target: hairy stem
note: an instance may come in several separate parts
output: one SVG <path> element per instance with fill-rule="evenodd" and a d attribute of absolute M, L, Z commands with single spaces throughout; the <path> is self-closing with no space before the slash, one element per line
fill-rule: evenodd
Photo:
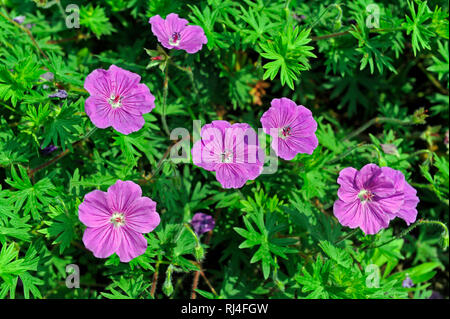
<path fill-rule="evenodd" d="M 400 120 L 395 118 L 379 117 L 375 117 L 348 135 L 343 141 L 347 141 L 360 134 L 370 127 L 371 126 L 375 124 L 384 123 L 391 123 L 405 125 L 411 125 L 415 124 L 410 121 L 408 121 Z"/>
<path fill-rule="evenodd" d="M 170 131 L 166 120 L 167 106 L 168 86 L 169 81 L 169 77 L 168 72 L 169 67 L 168 63 L 165 67 L 164 74 L 163 92 L 163 96 L 162 115 L 162 120 L 163 128 L 166 134 L 170 136 Z"/>

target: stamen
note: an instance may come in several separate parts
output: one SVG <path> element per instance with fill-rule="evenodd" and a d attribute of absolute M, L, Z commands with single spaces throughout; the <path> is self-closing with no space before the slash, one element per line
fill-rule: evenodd
<path fill-rule="evenodd" d="M 227 150 L 221 154 L 221 162 L 224 163 L 231 163 L 233 160 L 233 153 L 234 152 Z"/>
<path fill-rule="evenodd" d="M 120 96 L 115 96 L 114 92 L 110 97 L 108 101 L 108 102 L 111 106 L 114 109 L 118 108 L 122 106 L 122 97 Z"/>
<path fill-rule="evenodd" d="M 181 34 L 178 32 L 174 32 L 169 40 L 169 44 L 173 46 L 178 46 L 180 42 L 181 38 Z"/>
<path fill-rule="evenodd" d="M 119 227 L 125 225 L 125 218 L 123 213 L 115 212 L 114 212 L 110 220 L 110 221 L 114 226 L 115 227 Z"/>
<path fill-rule="evenodd" d="M 284 139 L 288 137 L 292 134 L 292 130 L 290 126 L 286 126 L 280 129 L 279 130 L 279 134 L 278 134 L 280 138 Z"/>
<path fill-rule="evenodd" d="M 373 200 L 374 195 L 371 191 L 367 190 L 361 190 L 358 195 L 359 198 L 361 202 L 365 202 L 369 201 L 369 202 Z"/>

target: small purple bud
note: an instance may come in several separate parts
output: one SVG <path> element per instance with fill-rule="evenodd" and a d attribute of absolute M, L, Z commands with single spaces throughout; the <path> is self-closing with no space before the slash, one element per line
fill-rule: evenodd
<path fill-rule="evenodd" d="M 399 155 L 397 147 L 393 144 L 381 144 L 381 147 L 384 152 L 384 153 L 394 155 Z"/>
<path fill-rule="evenodd" d="M 29 24 L 25 24 L 25 27 L 28 29 L 32 29 L 35 25 L 36 24 L 27 23 Z"/>
<path fill-rule="evenodd" d="M 25 16 L 18 16 L 14 18 L 13 17 L 13 21 L 14 21 L 19 24 L 20 24 L 24 23 L 25 19 Z"/>
<path fill-rule="evenodd" d="M 41 153 L 45 155 L 48 155 L 53 152 L 57 149 L 58 149 L 58 147 L 52 144 L 51 144 L 44 148 L 41 148 Z"/>
<path fill-rule="evenodd" d="M 214 229 L 215 225 L 215 222 L 213 217 L 209 215 L 200 212 L 195 214 L 194 215 L 191 221 L 191 224 L 195 232 L 199 235 Z"/>
<path fill-rule="evenodd" d="M 403 281 L 402 283 L 402 287 L 405 288 L 411 288 L 415 285 L 414 284 L 412 280 L 408 275 Z"/>
<path fill-rule="evenodd" d="M 58 98 L 63 99 L 67 98 L 68 95 L 66 91 L 64 90 L 58 90 L 57 92 L 52 94 L 48 95 L 48 97 L 53 98 Z"/>

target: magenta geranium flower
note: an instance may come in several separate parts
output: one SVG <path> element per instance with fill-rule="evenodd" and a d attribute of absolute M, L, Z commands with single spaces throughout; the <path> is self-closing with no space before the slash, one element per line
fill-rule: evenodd
<path fill-rule="evenodd" d="M 143 127 L 145 121 L 142 115 L 151 111 L 155 106 L 154 102 L 155 98 L 145 84 L 139 83 L 141 78 L 139 75 L 123 69 L 112 64 L 108 70 L 100 69 L 96 69 L 87 76 L 83 87 L 90 93 L 90 97 L 85 101 L 85 109 L 86 113 L 97 128 L 106 128 L 111 126 L 116 130 L 126 135 L 139 130 Z"/>
<path fill-rule="evenodd" d="M 340 186 L 338 193 L 338 199 L 334 204 L 334 214 L 342 225 L 352 228 L 360 227 L 365 234 L 376 234 L 382 229 L 388 227 L 390 221 L 396 217 L 402 218 L 408 225 L 414 222 L 417 216 L 417 212 L 416 207 L 420 199 L 416 195 L 416 190 L 407 183 L 404 176 L 400 171 L 387 167 L 379 167 L 374 164 L 367 164 L 359 171 L 350 167 L 341 170 L 337 181 Z"/>
<path fill-rule="evenodd" d="M 167 16 L 165 20 L 158 15 L 151 17 L 149 21 L 153 34 L 157 37 L 159 42 L 167 49 L 181 49 L 191 54 L 195 53 L 201 49 L 203 44 L 207 44 L 207 38 L 203 30 L 200 26 L 192 25 L 187 25 L 188 21 L 185 19 L 179 18 L 177 14 L 172 13 Z"/>
<path fill-rule="evenodd" d="M 204 125 L 201 130 L 201 139 L 195 143 L 192 149 L 193 160 L 194 164 L 207 170 L 216 172 L 216 178 L 221 184 L 223 188 L 241 188 L 248 180 L 252 180 L 261 174 L 263 168 L 264 156 L 262 149 L 258 145 L 257 136 L 255 131 L 246 123 L 236 123 L 232 125 L 226 121 L 213 121 L 212 123 Z"/>
<path fill-rule="evenodd" d="M 134 258 L 145 253 L 147 246 L 147 239 L 141 234 L 150 232 L 159 225 L 160 221 L 159 215 L 156 211 L 156 203 L 148 197 L 142 197 L 142 192 L 140 186 L 131 181 L 124 181 L 118 180 L 115 184 L 109 187 L 107 192 L 96 190 L 85 195 L 84 201 L 80 204 L 78 213 L 80 221 L 87 226 L 83 236 L 83 241 L 87 249 L 93 252 L 94 256 L 98 258 L 105 258 L 116 252 L 122 262 L 128 262 Z"/>
<path fill-rule="evenodd" d="M 195 214 L 194 215 L 191 221 L 191 224 L 195 232 L 199 235 L 214 229 L 215 225 L 215 221 L 213 217 L 209 215 L 199 212 Z"/>
<path fill-rule="evenodd" d="M 317 127 L 317 122 L 313 119 L 311 111 L 302 105 L 297 106 L 297 104 L 288 98 L 282 98 L 280 99 L 273 99 L 271 103 L 271 107 L 264 113 L 260 120 L 265 132 L 272 136 L 272 147 L 278 156 L 286 160 L 291 160 L 299 153 L 312 154 L 318 144 L 318 140 L 315 134 Z"/>

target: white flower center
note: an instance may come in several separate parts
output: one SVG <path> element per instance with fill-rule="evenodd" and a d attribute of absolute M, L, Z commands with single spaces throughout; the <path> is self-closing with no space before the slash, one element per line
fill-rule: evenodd
<path fill-rule="evenodd" d="M 170 38 L 169 39 L 169 44 L 172 46 L 178 46 L 181 40 L 181 36 L 179 32 L 174 32 Z"/>
<path fill-rule="evenodd" d="M 233 152 L 229 150 L 224 151 L 221 155 L 221 162 L 224 163 L 231 163 L 233 160 Z"/>
<path fill-rule="evenodd" d="M 284 139 L 285 139 L 291 135 L 292 134 L 292 130 L 290 126 L 286 126 L 284 127 L 279 129 L 278 134 L 279 138 Z"/>
<path fill-rule="evenodd" d="M 364 202 L 362 203 L 369 201 L 369 202 L 373 200 L 374 195 L 371 191 L 363 189 L 358 194 L 358 196 L 361 202 Z"/>
<path fill-rule="evenodd" d="M 121 107 L 122 103 L 122 97 L 120 96 L 115 96 L 114 92 L 110 97 L 108 101 L 108 102 L 114 110 L 115 109 Z"/>
<path fill-rule="evenodd" d="M 125 218 L 123 213 L 115 212 L 112 215 L 111 219 L 110 217 L 110 221 L 114 226 L 115 227 L 119 227 L 125 225 Z"/>

